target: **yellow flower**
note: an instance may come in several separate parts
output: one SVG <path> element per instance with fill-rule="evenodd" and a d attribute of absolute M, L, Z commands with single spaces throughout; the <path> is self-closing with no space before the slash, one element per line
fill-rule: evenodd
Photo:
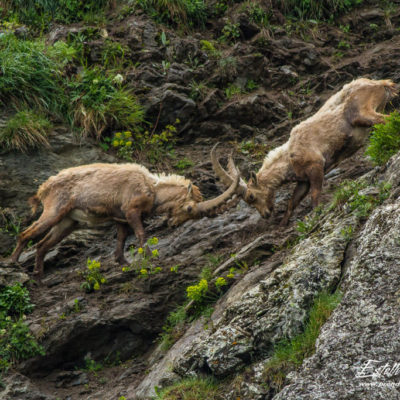
<path fill-rule="evenodd" d="M 140 270 L 141 275 L 147 275 L 148 272 L 147 269 L 144 268 Z"/>
<path fill-rule="evenodd" d="M 101 278 L 101 282 L 103 285 L 106 281 L 106 279 L 105 278 Z"/>
<path fill-rule="evenodd" d="M 123 146 L 124 144 L 124 140 L 120 140 L 119 143 L 120 146 Z"/>
<path fill-rule="evenodd" d="M 143 253 L 143 249 L 141 246 L 138 250 L 138 253 L 141 254 Z"/>
<path fill-rule="evenodd" d="M 152 254 L 154 257 L 158 257 L 159 253 L 157 249 L 153 249 L 155 250 L 152 250 Z"/>
<path fill-rule="evenodd" d="M 131 136 L 131 132 L 129 131 L 125 131 L 124 134 L 125 138 L 130 138 Z"/>
<path fill-rule="evenodd" d="M 125 268 L 124 266 L 122 269 L 123 272 L 126 272 L 127 270 L 126 266 Z"/>
<path fill-rule="evenodd" d="M 125 144 L 126 147 L 131 147 L 132 146 L 132 142 L 131 141 L 127 141 Z"/>
<path fill-rule="evenodd" d="M 228 275 L 227 273 L 227 278 L 231 278 L 229 279 L 234 278 L 234 274 L 233 273 L 229 273 Z"/>
<path fill-rule="evenodd" d="M 115 139 L 112 141 L 113 148 L 114 147 L 118 147 L 119 145 L 119 141 Z"/>
<path fill-rule="evenodd" d="M 98 282 L 96 282 L 93 287 L 95 291 L 96 290 L 99 290 L 100 288 L 100 286 Z"/>
<path fill-rule="evenodd" d="M 116 139 L 120 139 L 122 135 L 121 132 L 117 132 L 116 134 L 115 132 L 115 137 Z"/>

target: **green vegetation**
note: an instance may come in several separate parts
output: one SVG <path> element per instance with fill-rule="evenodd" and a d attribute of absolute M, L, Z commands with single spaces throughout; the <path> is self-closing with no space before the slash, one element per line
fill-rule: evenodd
<path fill-rule="evenodd" d="M 130 250 L 133 261 L 131 265 L 122 268 L 122 272 L 128 272 L 133 270 L 139 277 L 143 278 L 147 278 L 152 275 L 162 272 L 162 267 L 154 265 L 159 256 L 159 252 L 157 248 L 150 250 L 149 246 L 153 246 L 158 244 L 158 238 L 154 237 L 147 240 L 147 244 L 144 248 L 140 247 L 137 249 L 131 246 Z"/>
<path fill-rule="evenodd" d="M 157 21 L 171 24 L 180 27 L 188 27 L 203 26 L 207 19 L 206 5 L 203 0 L 136 0 L 137 4 L 148 14 Z"/>
<path fill-rule="evenodd" d="M 223 42 L 230 43 L 237 41 L 240 37 L 241 33 L 240 32 L 239 25 L 241 24 L 237 23 L 234 23 L 230 21 L 226 23 L 221 32 L 222 34 L 219 39 L 219 40 Z"/>
<path fill-rule="evenodd" d="M 392 113 L 387 118 L 385 124 L 379 124 L 375 125 L 370 137 L 370 143 L 366 151 L 366 154 L 371 157 L 372 161 L 377 165 L 381 165 L 387 162 L 391 156 L 397 153 L 400 149 L 400 115 L 397 111 Z"/>
<path fill-rule="evenodd" d="M 81 273 L 85 280 L 79 287 L 89 293 L 100 289 L 101 285 L 107 282 L 106 280 L 100 271 L 101 265 L 99 261 L 88 259 L 87 262 L 87 271 Z"/>
<path fill-rule="evenodd" d="M 303 20 L 330 20 L 337 16 L 342 14 L 358 5 L 362 4 L 364 0 L 337 0 L 333 1 L 327 0 L 285 0 L 287 1 L 274 2 L 274 5 L 282 11 L 284 15 Z"/>
<path fill-rule="evenodd" d="M 50 58 L 45 51 L 45 45 L 43 41 L 26 41 L 17 39 L 13 34 L 3 34 L 0 38 L 0 105 L 18 110 L 29 107 L 35 110 L 41 110 L 47 113 L 62 115 L 65 111 L 66 99 L 61 87 L 61 72 L 59 58 L 59 54 L 55 50 L 48 53 L 54 55 L 55 59 Z"/>
<path fill-rule="evenodd" d="M 32 111 L 27 110 L 23 111 L 20 111 L 15 114 L 6 121 L 4 126 L 0 128 L 0 145 L 6 149 L 11 150 L 16 150 L 26 152 L 30 149 L 49 146 L 47 136 L 52 127 L 51 122 L 45 117 Z"/>
<path fill-rule="evenodd" d="M 156 400 L 222 400 L 225 398 L 221 389 L 216 381 L 210 378 L 186 378 L 160 391 L 156 390 L 157 395 Z"/>
<path fill-rule="evenodd" d="M 42 0 L 37 1 L 29 0 L 4 0 L 2 3 L 3 11 L 7 20 L 14 20 L 20 23 L 26 24 L 36 30 L 42 31 L 46 30 L 51 22 L 68 23 L 81 21 L 92 22 L 98 22 L 109 5 L 115 2 L 112 0 Z"/>
<path fill-rule="evenodd" d="M 375 190 L 371 190 L 367 182 L 362 180 L 354 181 L 347 180 L 342 183 L 335 192 L 332 202 L 329 208 L 331 210 L 339 207 L 345 205 L 360 218 L 368 216 L 372 211 L 376 207 L 389 197 L 390 194 L 391 184 L 386 182 L 382 182 L 375 186 Z"/>
<path fill-rule="evenodd" d="M 316 297 L 310 311 L 308 320 L 304 327 L 304 331 L 291 339 L 283 340 L 275 346 L 273 355 L 264 368 L 264 377 L 271 388 L 278 391 L 282 388 L 287 373 L 301 366 L 304 360 L 314 354 L 315 350 L 315 343 L 320 333 L 321 328 L 328 319 L 341 300 L 341 293 L 337 291 L 332 294 L 324 292 Z"/>
<path fill-rule="evenodd" d="M 173 166 L 176 168 L 181 171 L 185 170 L 194 166 L 194 162 L 188 158 L 186 157 L 185 157 L 181 159 Z"/>
<path fill-rule="evenodd" d="M 29 292 L 21 284 L 17 283 L 15 285 L 6 287 L 0 290 L 0 372 L 6 371 L 15 362 L 32 357 L 39 354 L 44 355 L 44 350 L 37 342 L 24 322 L 26 317 L 25 314 L 32 312 L 34 306 L 30 302 Z"/>
<path fill-rule="evenodd" d="M 82 73 L 69 82 L 68 86 L 70 93 L 71 102 L 73 107 L 73 123 L 82 128 L 85 135 L 90 135 L 99 138 L 106 128 L 125 129 L 136 131 L 138 130 L 138 125 L 143 122 L 143 110 L 132 93 L 121 85 L 122 75 L 109 76 L 97 67 L 92 68 L 85 68 Z"/>

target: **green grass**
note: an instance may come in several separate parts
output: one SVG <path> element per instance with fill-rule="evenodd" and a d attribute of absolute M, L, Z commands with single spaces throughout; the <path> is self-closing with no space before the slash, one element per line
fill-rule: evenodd
<path fill-rule="evenodd" d="M 210 378 L 186 378 L 160 391 L 156 390 L 157 395 L 156 399 L 159 400 L 222 400 L 225 398 L 221 389 L 216 381 Z"/>
<path fill-rule="evenodd" d="M 87 22 L 97 21 L 102 17 L 107 9 L 113 3 L 112 0 L 88 0 L 84 1 L 80 0 L 3 0 L 2 5 L 5 14 L 5 18 L 16 20 L 31 27 L 35 30 L 42 31 L 46 30 L 49 26 L 51 22 L 57 22 L 66 24 L 81 21 L 89 21 Z"/>
<path fill-rule="evenodd" d="M 62 80 L 60 66 L 58 62 L 46 54 L 44 42 L 40 40 L 36 41 L 26 41 L 17 39 L 13 34 L 5 34 L 0 37 L 0 105 L 18 110 L 29 107 L 35 109 L 48 113 L 60 115 L 64 113 L 67 102 L 61 86 Z"/>
<path fill-rule="evenodd" d="M 391 188 L 391 184 L 386 182 L 381 182 L 374 186 L 378 189 L 378 193 L 368 194 L 363 191 L 367 191 L 369 186 L 367 182 L 362 180 L 353 181 L 345 179 L 335 191 L 329 210 L 331 210 L 339 207 L 345 205 L 359 217 L 367 217 L 372 211 L 376 207 L 389 197 Z"/>
<path fill-rule="evenodd" d="M 272 357 L 265 365 L 263 375 L 270 387 L 278 391 L 282 388 L 287 373 L 301 366 L 304 360 L 314 354 L 315 350 L 315 344 L 321 329 L 341 300 L 341 292 L 336 292 L 332 294 L 324 292 L 315 298 L 314 302 L 309 314 L 309 318 L 304 328 L 304 331 L 291 339 L 284 340 L 276 345 Z"/>
<path fill-rule="evenodd" d="M 154 19 L 159 22 L 169 23 L 170 24 L 181 27 L 186 27 L 203 26 L 207 19 L 207 12 L 204 0 L 136 0 L 137 4 L 148 14 Z"/>
<path fill-rule="evenodd" d="M 6 149 L 26 152 L 30 149 L 44 147 L 49 147 L 49 143 L 47 137 L 52 127 L 51 122 L 46 117 L 32 111 L 27 110 L 18 112 L 7 120 L 4 127 L 0 128 L 0 146 Z"/>
<path fill-rule="evenodd" d="M 390 115 L 387 119 L 385 124 L 379 124 L 375 125 L 371 134 L 368 147 L 366 151 L 366 154 L 371 157 L 372 161 L 377 165 L 383 165 L 388 161 L 390 157 L 397 153 L 400 149 L 400 115 L 397 111 L 390 114 Z"/>

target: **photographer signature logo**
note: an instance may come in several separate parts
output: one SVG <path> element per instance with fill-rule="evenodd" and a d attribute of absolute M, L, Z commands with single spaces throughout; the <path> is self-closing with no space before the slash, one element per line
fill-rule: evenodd
<path fill-rule="evenodd" d="M 394 377 L 400 374 L 400 363 L 396 362 L 395 363 L 383 362 L 376 360 L 368 360 L 360 367 L 358 367 L 355 377 L 358 378 L 364 378 L 381 379 L 386 378 L 386 379 Z"/>

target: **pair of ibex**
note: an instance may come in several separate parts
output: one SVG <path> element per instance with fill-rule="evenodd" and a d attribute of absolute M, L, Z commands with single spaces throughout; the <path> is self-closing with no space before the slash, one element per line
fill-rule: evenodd
<path fill-rule="evenodd" d="M 354 153 L 363 143 L 372 125 L 384 122 L 385 115 L 379 113 L 396 93 L 395 84 L 389 80 L 372 80 L 360 78 L 344 86 L 342 90 L 331 97 L 316 114 L 293 128 L 288 142 L 269 153 L 258 173 L 252 175 L 247 185 L 241 180 L 231 156 L 228 163 L 228 172 L 223 169 L 217 159 L 214 146 L 211 155 L 214 171 L 228 188 L 223 194 L 211 200 L 203 201 L 199 189 L 188 180 L 178 175 L 151 174 L 146 168 L 136 164 L 91 164 L 63 170 L 43 183 L 36 194 L 30 200 L 34 213 L 41 201 L 43 205 L 43 212 L 39 219 L 21 233 L 11 259 L 16 263 L 24 247 L 30 240 L 45 235 L 37 246 L 34 274 L 40 278 L 43 273 L 43 265 L 45 253 L 83 223 L 94 226 L 109 220 L 115 221 L 117 228 L 116 260 L 120 263 L 125 263 L 124 248 L 130 225 L 143 248 L 145 242 L 142 215 L 168 214 L 170 226 L 178 225 L 189 219 L 195 219 L 221 211 L 235 193 L 240 196 L 249 204 L 253 205 L 264 218 L 272 213 L 276 189 L 286 181 L 296 181 L 297 185 L 290 201 L 282 223 L 287 224 L 293 210 L 310 190 L 313 207 L 318 204 L 325 172 L 343 159 Z"/>

